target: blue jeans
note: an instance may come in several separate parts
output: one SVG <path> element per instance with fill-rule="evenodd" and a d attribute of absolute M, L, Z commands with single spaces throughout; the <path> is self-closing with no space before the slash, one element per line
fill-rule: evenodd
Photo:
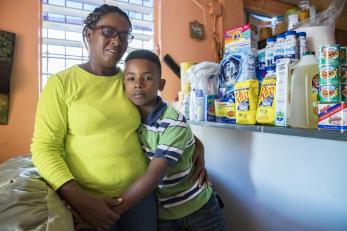
<path fill-rule="evenodd" d="M 157 231 L 157 215 L 156 198 L 154 193 L 151 194 L 135 205 L 130 209 L 122 214 L 119 220 L 112 225 L 109 229 L 102 231 L 137 231 L 141 230 L 150 231 Z M 77 231 L 97 231 L 97 229 L 80 229 Z"/>
<path fill-rule="evenodd" d="M 206 204 L 201 208 L 197 211 L 185 217 L 174 220 L 168 220 L 158 219 L 158 230 L 161 231 L 225 231 L 225 224 L 223 214 L 218 202 L 216 196 L 213 194 Z"/>

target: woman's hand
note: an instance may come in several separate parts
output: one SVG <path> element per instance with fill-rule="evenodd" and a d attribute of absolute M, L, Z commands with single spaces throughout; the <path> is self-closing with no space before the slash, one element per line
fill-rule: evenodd
<path fill-rule="evenodd" d="M 89 195 L 80 188 L 74 180 L 71 180 L 58 189 L 59 194 L 87 224 L 93 227 L 100 229 L 105 229 L 109 228 L 112 224 L 118 220 L 120 216 L 111 209 L 122 202 L 117 199 L 111 199 L 100 198 L 93 196 Z"/>
<path fill-rule="evenodd" d="M 191 179 L 194 183 L 197 179 L 199 183 L 199 185 L 200 187 L 206 184 L 210 185 L 212 183 L 211 182 L 207 173 L 207 171 L 205 167 L 204 152 L 204 147 L 201 141 L 195 136 L 195 141 L 196 146 L 193 157 L 194 167 Z"/>

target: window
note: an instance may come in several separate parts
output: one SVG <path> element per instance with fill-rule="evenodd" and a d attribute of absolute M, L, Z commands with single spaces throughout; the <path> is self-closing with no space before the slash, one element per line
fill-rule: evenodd
<path fill-rule="evenodd" d="M 133 26 L 133 34 L 135 37 L 132 43 L 130 43 L 127 51 L 118 65 L 123 69 L 124 63 L 124 59 L 132 49 L 146 49 L 153 50 L 153 0 L 106 0 L 102 1 L 98 0 L 42 0 L 43 15 L 42 44 L 42 84 L 42 88 L 50 75 L 56 73 L 74 65 L 88 61 L 88 52 L 84 46 L 82 38 L 83 21 L 86 16 L 97 7 L 104 3 L 118 6 L 128 14 Z"/>

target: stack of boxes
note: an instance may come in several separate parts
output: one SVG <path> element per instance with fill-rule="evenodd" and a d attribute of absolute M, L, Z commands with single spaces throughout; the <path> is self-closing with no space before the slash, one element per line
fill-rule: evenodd
<path fill-rule="evenodd" d="M 255 38 L 255 34 L 254 27 L 248 24 L 243 26 L 225 31 L 224 35 L 225 43 L 225 53 L 222 61 L 221 62 L 221 67 L 218 86 L 219 98 L 215 100 L 215 107 L 216 121 L 223 123 L 235 123 L 237 119 L 237 112 L 235 94 L 235 86 L 237 82 L 253 79 L 255 75 L 255 51 L 257 46 L 257 42 Z"/>
<path fill-rule="evenodd" d="M 346 70 L 347 64 L 346 59 L 347 55 L 346 53 L 347 47 L 342 47 L 339 45 L 329 45 L 320 47 L 319 58 L 320 62 L 319 69 L 320 77 L 319 100 L 318 129 L 325 129 L 347 131 L 347 75 Z"/>

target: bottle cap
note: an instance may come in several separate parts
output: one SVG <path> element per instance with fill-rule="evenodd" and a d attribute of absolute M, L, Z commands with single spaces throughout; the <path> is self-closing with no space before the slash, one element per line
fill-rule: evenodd
<path fill-rule="evenodd" d="M 286 16 L 294 14 L 298 14 L 298 12 L 297 8 L 295 8 L 287 10 L 285 14 Z"/>
<path fill-rule="evenodd" d="M 285 34 L 282 33 L 282 34 L 277 35 L 276 39 L 283 38 L 285 38 Z"/>
<path fill-rule="evenodd" d="M 271 37 L 266 39 L 266 43 L 273 42 L 275 42 L 275 39 Z"/>
<path fill-rule="evenodd" d="M 303 56 L 310 55 L 315 55 L 315 52 L 313 51 L 307 51 L 303 53 Z"/>
<path fill-rule="evenodd" d="M 295 32 L 297 31 L 289 31 L 285 33 L 286 36 L 295 35 L 295 37 L 297 33 Z"/>
<path fill-rule="evenodd" d="M 296 34 L 300 37 L 306 37 L 306 32 L 299 32 Z"/>
<path fill-rule="evenodd" d="M 266 66 L 266 71 L 275 71 L 275 66 L 273 65 L 268 65 L 270 66 Z"/>

